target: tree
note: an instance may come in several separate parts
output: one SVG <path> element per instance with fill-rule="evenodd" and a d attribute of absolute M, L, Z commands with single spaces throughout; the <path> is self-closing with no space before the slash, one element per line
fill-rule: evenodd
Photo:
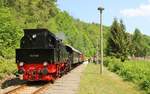
<path fill-rule="evenodd" d="M 111 56 L 114 56 L 121 59 L 121 61 L 125 61 L 123 60 L 127 59 L 129 52 L 129 40 L 126 32 L 125 25 L 124 25 L 122 20 L 120 20 L 120 24 L 116 18 L 115 18 L 111 26 L 109 40 L 108 38 L 107 50 L 107 54 Z"/>
<path fill-rule="evenodd" d="M 57 6 L 56 1 L 58 0 L 0 0 L 0 5 L 1 5 L 0 9 L 5 8 L 9 10 L 9 11 L 4 13 L 0 11 L 0 17 L 1 22 L 0 23 L 5 24 L 5 25 L 0 26 L 0 30 L 1 30 L 2 28 L 3 32 L 0 31 L 0 35 L 1 39 L 0 42 L 1 48 L 0 55 L 4 56 L 5 52 L 5 55 L 9 55 L 8 50 L 4 49 L 6 48 L 13 52 L 13 56 L 15 47 L 18 47 L 20 35 L 22 35 L 22 30 L 25 28 L 47 28 L 52 32 L 56 34 L 63 33 L 66 37 L 64 41 L 64 43 L 70 44 L 71 45 L 78 49 L 86 55 L 86 54 L 89 56 L 94 55 L 96 51 L 96 47 L 97 43 L 95 42 L 99 36 L 99 24 L 91 23 L 87 23 L 74 18 L 71 16 L 65 11 L 61 11 Z M 2 43 L 3 40 L 8 41 L 10 41 L 8 45 L 12 47 L 8 47 L 6 43 Z M 8 18 L 3 21 L 3 17 L 6 17 Z M 106 43 L 107 38 L 103 39 Z M 11 12 L 9 15 L 5 13 L 9 12 Z M 104 37 L 106 34 L 108 32 L 104 33 Z M 3 39 L 7 37 L 10 39 Z M 104 30 L 106 30 L 106 27 L 104 27 Z M 12 34 L 15 36 L 10 36 Z M 15 42 L 10 42 L 13 40 Z M 2 18 L 1 16 L 2 14 L 3 16 Z"/>
<path fill-rule="evenodd" d="M 1 8 L 0 11 L 0 56 L 8 58 L 11 58 L 14 54 L 14 50 L 11 50 L 15 48 L 16 48 L 18 40 L 19 40 L 19 34 L 18 31 L 19 33 L 18 25 L 17 27 L 16 23 L 15 23 L 11 20 L 14 19 L 12 15 L 11 14 L 10 10 L 7 8 L 3 9 L 5 8 Z"/>
<path fill-rule="evenodd" d="M 132 41 L 133 43 L 134 52 L 134 56 L 139 57 L 144 57 L 148 54 L 149 48 L 148 42 L 146 42 L 146 40 L 144 36 L 143 36 L 141 32 L 137 27 L 134 32 Z"/>

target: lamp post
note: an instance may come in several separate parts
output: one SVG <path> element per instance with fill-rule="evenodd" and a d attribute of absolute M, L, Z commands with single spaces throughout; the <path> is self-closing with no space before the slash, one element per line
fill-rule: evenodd
<path fill-rule="evenodd" d="M 98 9 L 100 12 L 100 42 L 101 46 L 100 44 L 101 48 L 101 58 L 100 71 L 101 75 L 103 72 L 103 34 L 102 21 L 102 13 L 104 9 L 103 7 L 99 7 Z"/>
<path fill-rule="evenodd" d="M 99 64 L 99 37 L 97 37 L 97 45 L 96 50 L 97 48 L 96 58 L 97 62 L 95 63 Z"/>

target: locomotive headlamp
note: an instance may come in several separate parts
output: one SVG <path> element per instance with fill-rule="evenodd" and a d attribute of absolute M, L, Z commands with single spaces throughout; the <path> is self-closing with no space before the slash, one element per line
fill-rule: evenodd
<path fill-rule="evenodd" d="M 20 62 L 19 65 L 19 66 L 23 66 L 24 64 L 24 62 Z"/>
<path fill-rule="evenodd" d="M 35 37 L 36 39 L 36 34 L 32 35 L 33 40 Z"/>
<path fill-rule="evenodd" d="M 48 64 L 49 63 L 45 62 L 44 61 L 43 66 L 47 66 Z"/>

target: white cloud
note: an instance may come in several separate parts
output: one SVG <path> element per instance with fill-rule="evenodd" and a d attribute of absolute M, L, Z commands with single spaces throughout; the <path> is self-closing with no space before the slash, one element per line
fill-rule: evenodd
<path fill-rule="evenodd" d="M 136 8 L 126 9 L 120 11 L 121 14 L 128 17 L 142 16 L 150 16 L 150 4 L 150 0 L 148 0 L 149 2 L 148 4 L 140 5 L 140 6 Z"/>

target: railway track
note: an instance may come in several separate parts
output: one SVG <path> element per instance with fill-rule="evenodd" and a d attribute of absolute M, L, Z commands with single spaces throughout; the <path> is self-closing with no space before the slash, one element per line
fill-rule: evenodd
<path fill-rule="evenodd" d="M 40 93 L 44 91 L 48 88 L 46 87 L 51 85 L 50 81 L 49 83 L 45 83 L 33 85 L 36 83 L 30 82 L 32 83 L 28 83 L 20 86 L 9 91 L 4 93 L 5 94 L 41 94 L 43 93 Z"/>
<path fill-rule="evenodd" d="M 20 90 L 20 91 L 26 87 L 26 84 L 22 85 L 9 91 L 3 94 L 13 94 L 17 93 L 18 90 Z"/>

